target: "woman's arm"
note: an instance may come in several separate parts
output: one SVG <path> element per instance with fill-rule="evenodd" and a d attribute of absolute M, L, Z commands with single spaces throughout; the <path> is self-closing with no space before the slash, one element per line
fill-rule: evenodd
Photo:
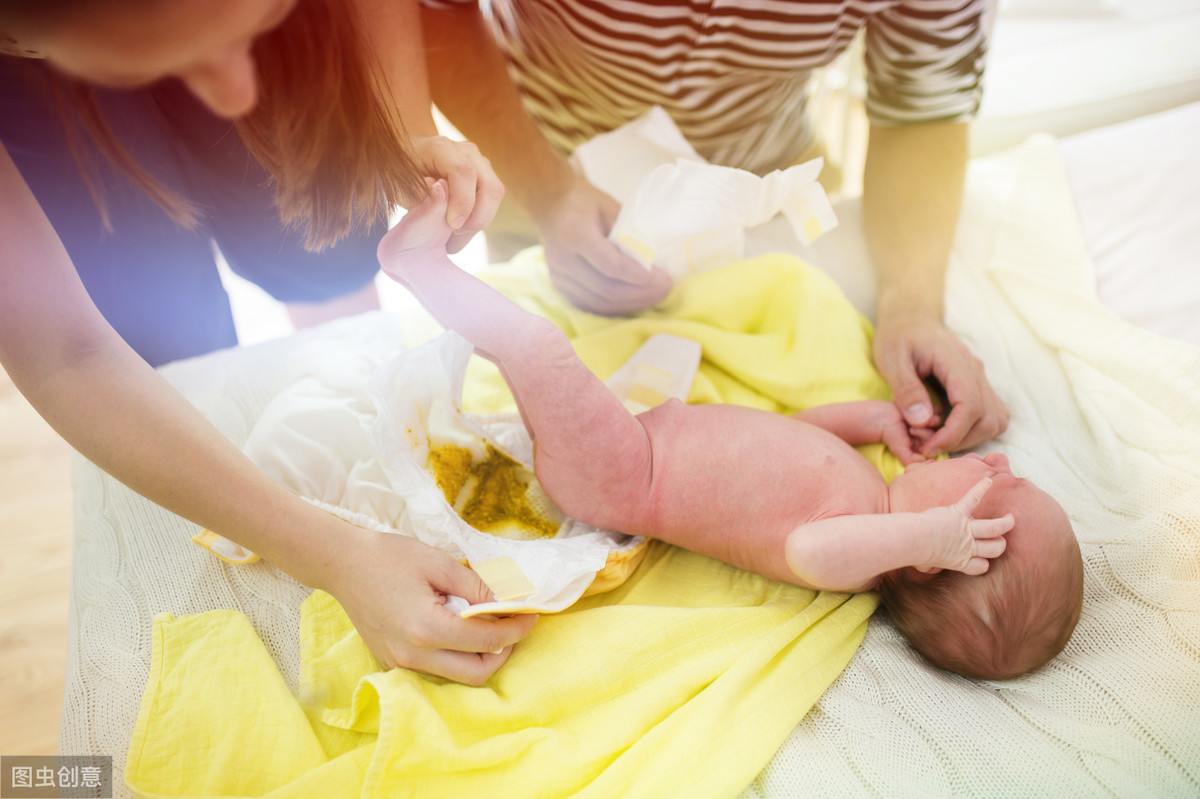
<path fill-rule="evenodd" d="M 490 223 L 504 194 L 504 188 L 488 161 L 471 142 L 455 141 L 440 135 L 433 117 L 420 10 L 417 0 L 352 0 L 351 9 L 357 13 L 360 28 L 385 83 L 380 89 L 403 124 L 412 156 L 427 178 L 446 180 L 451 194 L 446 221 L 456 232 L 449 244 L 449 252 L 457 252 L 476 234 Z"/>
<path fill-rule="evenodd" d="M 529 619 L 471 625 L 441 607 L 445 593 L 458 593 L 481 602 L 489 593 L 476 576 L 445 555 L 411 540 L 361 530 L 319 510 L 268 478 L 174 389 L 125 344 L 92 304 L 60 240 L 5 150 L 0 148 L 0 329 L 0 360 L 19 390 L 58 433 L 88 459 L 151 501 L 254 551 L 306 585 L 327 590 L 341 601 L 378 659 L 386 666 L 405 665 L 469 682 L 482 682 L 508 655 L 487 655 L 520 639 L 533 621 Z"/>

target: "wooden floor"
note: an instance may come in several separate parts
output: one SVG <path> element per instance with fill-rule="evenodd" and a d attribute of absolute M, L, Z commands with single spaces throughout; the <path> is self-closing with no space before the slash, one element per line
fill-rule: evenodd
<path fill-rule="evenodd" d="M 72 513 L 69 469 L 71 450 L 35 412 L 0 369 L 0 623 L 0 755 L 48 755 L 56 753 L 59 718 L 64 691 L 68 597 L 72 532 Z"/>

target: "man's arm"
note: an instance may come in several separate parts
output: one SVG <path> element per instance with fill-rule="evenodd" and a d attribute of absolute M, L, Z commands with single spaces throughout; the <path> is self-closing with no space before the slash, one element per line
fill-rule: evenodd
<path fill-rule="evenodd" d="M 863 205 L 866 234 L 879 282 L 874 359 L 911 426 L 935 426 L 930 398 L 920 379 L 933 375 L 943 385 L 952 405 L 949 416 L 921 448 L 926 456 L 969 448 L 1000 434 L 1007 426 L 1008 412 L 987 381 L 982 364 L 943 323 L 945 271 L 959 213 L 967 162 L 968 128 L 967 123 L 943 122 L 891 127 L 872 125 L 864 178 Z"/>
<path fill-rule="evenodd" d="M 508 75 L 506 60 L 490 33 L 477 4 L 464 4 L 449 8 L 422 8 L 422 19 L 430 84 L 435 102 L 449 120 L 490 159 L 512 198 L 533 217 L 542 238 L 553 281 L 570 300 L 584 309 L 605 313 L 619 313 L 647 308 L 664 298 L 672 283 L 662 270 L 647 270 L 606 239 L 619 209 L 617 202 L 586 181 L 554 150 L 525 111 L 517 91 Z"/>

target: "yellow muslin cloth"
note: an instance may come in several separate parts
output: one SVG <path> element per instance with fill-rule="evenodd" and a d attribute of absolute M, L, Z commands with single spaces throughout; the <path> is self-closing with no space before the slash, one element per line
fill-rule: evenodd
<path fill-rule="evenodd" d="M 866 399 L 892 400 L 890 389 L 874 366 L 871 350 L 873 325 L 855 309 L 832 277 L 793 256 L 775 253 L 735 263 L 681 280 L 664 302 L 631 318 L 599 316 L 573 307 L 551 285 L 539 247 L 522 252 L 508 264 L 494 267 L 483 275 L 485 280 L 529 311 L 547 317 L 568 334 L 578 356 L 603 380 L 618 369 L 647 339 L 660 332 L 698 341 L 704 354 L 687 400 L 691 403 L 732 403 L 790 414 L 818 405 Z M 463 407 L 474 412 L 515 411 L 515 403 L 495 365 L 476 357 L 468 368 Z M 890 481 L 903 467 L 881 443 L 857 448 Z M 430 338 L 439 330 L 428 320 L 413 322 L 413 336 Z"/>
<path fill-rule="evenodd" d="M 381 672 L 333 598 L 318 592 L 305 602 L 301 628 L 304 644 L 300 696 L 293 698 L 245 616 L 226 609 L 178 619 L 156 618 L 152 672 L 129 753 L 125 780 L 142 796 L 401 797 L 728 797 L 748 785 L 856 651 L 876 596 L 821 593 L 775 583 L 689 552 L 654 543 L 636 573 L 611 593 L 585 598 L 564 613 L 543 617 L 486 687 L 467 687 L 400 669 Z"/>
<path fill-rule="evenodd" d="M 607 593 L 586 597 L 561 614 L 544 616 L 486 687 L 468 687 L 401 669 L 382 672 L 334 599 L 318 591 L 301 610 L 302 655 L 299 696 L 293 695 L 247 619 L 236 611 L 218 610 L 188 617 L 156 617 L 151 672 L 128 754 L 125 779 L 138 796 L 177 796 L 588 797 L 732 796 L 748 785 L 854 654 L 878 597 L 821 592 L 779 584 L 693 553 L 656 543 L 627 581 Z M 633 319 L 609 319 L 572 309 L 550 287 L 536 256 L 526 255 L 488 279 L 522 304 L 551 318 L 569 333 L 580 356 L 602 377 L 615 370 L 653 333 L 667 332 L 701 341 L 705 355 L 689 401 L 729 401 L 786 412 L 835 401 L 889 397 L 887 387 L 870 364 L 870 327 L 826 276 L 789 257 L 772 255 L 704 273 L 682 282 L 663 305 Z M 498 410 L 510 401 L 498 376 L 479 365 L 468 381 L 468 410 Z M 890 478 L 900 466 L 876 446 L 864 451 Z"/>

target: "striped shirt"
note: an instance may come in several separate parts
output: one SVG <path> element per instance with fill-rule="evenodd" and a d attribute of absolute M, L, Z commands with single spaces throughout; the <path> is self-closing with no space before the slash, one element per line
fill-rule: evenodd
<path fill-rule="evenodd" d="M 884 125 L 968 119 L 978 110 L 985 53 L 996 0 L 844 0 L 829 2 L 784 0 L 482 0 L 527 110 L 553 145 L 565 154 L 590 138 L 631 121 L 653 105 L 662 105 L 697 151 L 708 160 L 761 173 L 788 166 L 808 148 L 814 137 L 807 115 L 808 84 L 814 70 L 830 63 L 846 48 L 859 28 L 865 28 L 867 111 L 872 122 Z M 477 0 L 422 0 L 429 6 L 448 6 Z"/>

